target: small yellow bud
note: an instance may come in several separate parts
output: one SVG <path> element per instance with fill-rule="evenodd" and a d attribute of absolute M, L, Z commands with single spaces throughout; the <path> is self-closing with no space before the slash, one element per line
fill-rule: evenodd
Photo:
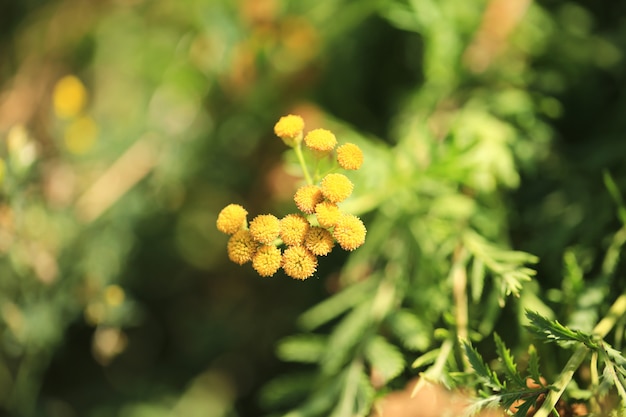
<path fill-rule="evenodd" d="M 303 280 L 308 278 L 313 275 L 317 267 L 317 259 L 314 254 L 304 247 L 302 246 L 291 246 L 284 251 L 282 259 L 282 265 L 283 269 L 287 275 L 295 279 Z"/>
<path fill-rule="evenodd" d="M 281 117 L 274 127 L 275 134 L 282 139 L 287 146 L 293 147 L 301 142 L 304 128 L 304 122 L 301 116 L 291 114 L 286 116 Z"/>
<path fill-rule="evenodd" d="M 249 227 L 252 237 L 259 242 L 268 245 L 278 238 L 280 230 L 280 222 L 278 218 L 270 214 L 263 215 L 259 215 L 252 220 Z"/>
<path fill-rule="evenodd" d="M 329 231 L 321 227 L 311 227 L 307 233 L 304 242 L 305 247 L 311 251 L 315 255 L 324 256 L 331 252 L 334 246 L 334 241 L 333 237 Z"/>
<path fill-rule="evenodd" d="M 363 244 L 365 240 L 366 230 L 365 226 L 359 218 L 353 215 L 347 214 L 342 214 L 335 225 L 333 232 L 334 237 L 343 249 L 351 251 L 357 248 Z"/>
<path fill-rule="evenodd" d="M 337 142 L 336 138 L 334 134 L 328 130 L 324 129 L 316 129 L 309 132 L 304 138 L 305 145 L 309 148 L 322 154 L 326 154 L 333 150 L 336 146 Z"/>
<path fill-rule="evenodd" d="M 297 190 L 294 196 L 294 200 L 299 210 L 307 214 L 313 214 L 315 210 L 316 205 L 323 200 L 323 195 L 321 190 L 319 186 L 313 185 L 304 185 Z"/>
<path fill-rule="evenodd" d="M 297 214 L 289 214 L 280 220 L 280 236 L 284 243 L 290 246 L 301 245 L 303 242 L 306 234 L 309 229 L 310 225 L 308 221 L 304 216 Z"/>
<path fill-rule="evenodd" d="M 349 197 L 353 189 L 353 184 L 345 175 L 334 173 L 333 174 L 329 174 L 324 177 L 321 182 L 321 192 L 326 199 L 334 203 L 339 203 Z"/>
<path fill-rule="evenodd" d="M 357 170 L 361 167 L 364 158 L 361 149 L 356 145 L 351 143 L 347 143 L 337 148 L 337 160 L 339 164 L 343 169 L 350 170 Z"/>
<path fill-rule="evenodd" d="M 60 118 L 69 118 L 76 117 L 83 109 L 87 101 L 87 92 L 84 85 L 76 76 L 69 75 L 60 79 L 55 85 L 53 93 L 53 104 L 56 115 Z"/>
<path fill-rule="evenodd" d="M 258 244 L 252 237 L 248 230 L 240 230 L 233 234 L 227 243 L 227 251 L 230 260 L 237 264 L 242 265 L 250 261 L 258 246 Z"/>
<path fill-rule="evenodd" d="M 265 277 L 269 277 L 275 274 L 281 266 L 282 256 L 280 249 L 272 245 L 262 245 L 257 250 L 252 257 L 252 266 L 259 275 Z"/>
<path fill-rule="evenodd" d="M 320 226 L 326 228 L 334 227 L 341 214 L 339 207 L 336 204 L 329 201 L 324 201 L 316 205 L 315 210 L 316 217 Z"/>
<path fill-rule="evenodd" d="M 216 223 L 218 230 L 224 233 L 232 235 L 246 225 L 246 217 L 248 212 L 241 206 L 236 204 L 230 204 L 223 209 L 222 209 L 218 216 Z"/>

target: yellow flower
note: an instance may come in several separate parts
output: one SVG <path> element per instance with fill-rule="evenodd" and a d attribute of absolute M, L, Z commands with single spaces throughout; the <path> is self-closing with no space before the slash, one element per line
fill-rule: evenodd
<path fill-rule="evenodd" d="M 322 179 L 320 188 L 323 195 L 326 199 L 334 203 L 339 203 L 349 197 L 353 189 L 353 184 L 345 175 L 334 173 L 333 174 L 329 174 Z"/>
<path fill-rule="evenodd" d="M 334 228 L 333 235 L 341 247 L 345 250 L 351 251 L 357 248 L 363 244 L 365 240 L 366 230 L 365 226 L 359 218 L 353 215 L 347 214 L 342 214 L 338 220 Z"/>
<path fill-rule="evenodd" d="M 326 255 L 331 252 L 334 245 L 334 241 L 333 237 L 329 231 L 321 227 L 311 227 L 307 233 L 304 242 L 305 247 L 311 251 L 315 255 L 322 256 Z"/>
<path fill-rule="evenodd" d="M 280 222 L 278 218 L 270 214 L 266 214 L 264 215 L 259 215 L 252 220 L 249 227 L 250 232 L 255 240 L 266 245 L 272 243 L 279 236 L 280 228 Z"/>
<path fill-rule="evenodd" d="M 343 169 L 350 170 L 357 170 L 361 167 L 364 158 L 361 149 L 356 145 L 351 143 L 347 143 L 337 148 L 337 160 L 339 164 Z"/>
<path fill-rule="evenodd" d="M 289 214 L 280 220 L 280 236 L 284 243 L 289 246 L 300 245 L 303 243 L 306 234 L 309 229 L 310 225 L 308 221 L 304 216 L 297 214 Z"/>
<path fill-rule="evenodd" d="M 246 225 L 246 217 L 248 212 L 241 206 L 236 204 L 230 204 L 223 209 L 222 209 L 218 216 L 216 224 L 219 231 L 232 235 Z"/>
<path fill-rule="evenodd" d="M 336 146 L 337 142 L 336 138 L 334 134 L 328 130 L 324 129 L 316 129 L 311 131 L 306 135 L 304 139 L 305 145 L 309 148 L 322 154 L 326 154 L 333 150 Z"/>
<path fill-rule="evenodd" d="M 252 266 L 260 276 L 267 277 L 274 275 L 277 272 L 281 265 L 282 257 L 280 249 L 272 245 L 264 245 L 259 247 L 252 257 Z"/>
<path fill-rule="evenodd" d="M 227 243 L 227 251 L 230 260 L 237 264 L 242 265 L 251 260 L 253 255 L 258 247 L 258 243 L 253 238 L 248 230 L 240 230 L 233 234 Z"/>
<path fill-rule="evenodd" d="M 283 269 L 287 275 L 295 279 L 303 280 L 313 275 L 317 267 L 317 260 L 316 256 L 303 246 L 291 246 L 284 251 L 282 259 L 282 265 Z"/>
<path fill-rule="evenodd" d="M 60 118 L 71 118 L 76 116 L 84 109 L 87 99 L 87 92 L 83 84 L 76 76 L 69 75 L 60 79 L 55 85 L 53 93 L 53 104 L 56 115 Z"/>
<path fill-rule="evenodd" d="M 283 140 L 286 145 L 292 147 L 301 142 L 304 126 L 304 122 L 301 116 L 291 114 L 286 116 L 281 117 L 274 127 L 275 134 Z"/>
<path fill-rule="evenodd" d="M 304 185 L 297 190 L 294 196 L 294 200 L 299 210 L 305 213 L 309 214 L 313 214 L 315 210 L 316 205 L 323 200 L 323 195 L 321 190 L 319 186 L 313 185 Z"/>
<path fill-rule="evenodd" d="M 316 217 L 321 227 L 328 228 L 332 227 L 335 225 L 341 214 L 339 207 L 336 204 L 329 201 L 323 201 L 315 206 L 315 211 Z"/>
<path fill-rule="evenodd" d="M 86 153 L 88 151 L 95 145 L 98 134 L 98 126 L 92 118 L 88 116 L 82 116 L 72 121 L 65 130 L 64 135 L 64 140 L 66 148 L 72 153 L 77 155 Z"/>

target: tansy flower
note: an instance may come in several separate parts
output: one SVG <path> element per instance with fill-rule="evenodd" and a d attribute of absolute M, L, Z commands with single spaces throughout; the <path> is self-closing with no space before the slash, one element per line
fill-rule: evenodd
<path fill-rule="evenodd" d="M 304 216 L 297 214 L 289 214 L 280 220 L 280 236 L 284 243 L 289 246 L 300 245 L 303 243 L 306 234 L 309 229 L 310 225 L 308 221 Z"/>
<path fill-rule="evenodd" d="M 315 206 L 315 212 L 318 222 L 322 227 L 327 228 L 333 227 L 335 225 L 341 214 L 339 207 L 336 204 L 329 201 L 323 201 Z"/>
<path fill-rule="evenodd" d="M 353 184 L 345 175 L 334 173 L 326 175 L 322 180 L 320 188 L 323 195 L 326 199 L 334 203 L 339 203 L 349 197 L 353 189 Z"/>
<path fill-rule="evenodd" d="M 313 275 L 317 267 L 317 259 L 314 254 L 304 247 L 302 246 L 290 246 L 284 252 L 282 258 L 282 265 L 283 269 L 287 275 L 295 279 L 303 280 Z"/>
<path fill-rule="evenodd" d="M 292 147 L 301 142 L 303 132 L 304 122 L 301 116 L 291 114 L 286 116 L 281 117 L 274 127 L 275 134 L 283 140 L 286 145 Z"/>
<path fill-rule="evenodd" d="M 273 245 L 262 245 L 257 250 L 252 257 L 252 267 L 256 270 L 258 274 L 264 277 L 268 277 L 273 275 L 277 272 L 281 265 L 282 256 L 280 249 Z"/>
<path fill-rule="evenodd" d="M 230 204 L 222 209 L 218 216 L 216 223 L 218 230 L 227 234 L 233 234 L 245 226 L 246 222 L 247 211 L 242 206 L 235 204 Z"/>
<path fill-rule="evenodd" d="M 250 222 L 249 230 L 253 238 L 257 241 L 264 244 L 270 244 L 279 236 L 280 228 L 280 222 L 278 218 L 270 214 L 265 214 L 263 215 L 259 215 Z"/>
<path fill-rule="evenodd" d="M 319 186 L 313 185 L 304 185 L 297 190 L 294 196 L 294 200 L 299 210 L 305 213 L 309 214 L 313 214 L 315 210 L 316 205 L 322 201 L 324 197 L 321 190 Z"/>
<path fill-rule="evenodd" d="M 365 226 L 359 218 L 353 215 L 347 214 L 342 214 L 335 225 L 333 232 L 334 237 L 343 249 L 351 251 L 357 248 L 363 244 L 365 240 L 366 230 Z"/>
<path fill-rule="evenodd" d="M 314 254 L 320 256 L 324 256 L 331 252 L 334 245 L 334 241 L 333 237 L 329 231 L 321 227 L 314 226 L 310 228 L 305 237 L 304 244 L 306 248 L 310 250 Z"/>
<path fill-rule="evenodd" d="M 242 265 L 251 260 L 253 255 L 258 247 L 258 243 L 253 238 L 248 230 L 239 230 L 230 237 L 227 246 L 228 258 L 235 263 Z"/>
<path fill-rule="evenodd" d="M 336 146 L 337 142 L 336 138 L 334 134 L 328 130 L 324 129 L 316 129 L 311 131 L 306 135 L 304 139 L 305 145 L 309 148 L 322 154 L 326 154 L 333 150 Z"/>
<path fill-rule="evenodd" d="M 347 143 L 337 148 L 337 160 L 339 164 L 343 169 L 350 170 L 358 170 L 361 166 L 363 162 L 363 154 L 361 150 L 357 145 L 351 143 Z"/>

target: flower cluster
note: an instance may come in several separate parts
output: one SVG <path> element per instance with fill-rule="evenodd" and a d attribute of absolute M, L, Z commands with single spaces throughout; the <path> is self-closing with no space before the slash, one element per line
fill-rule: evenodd
<path fill-rule="evenodd" d="M 330 253 L 337 243 L 344 250 L 353 251 L 365 242 L 366 229 L 362 221 L 356 216 L 343 212 L 338 205 L 350 196 L 354 187 L 349 178 L 342 173 L 330 172 L 318 178 L 310 176 L 302 152 L 302 143 L 315 159 L 333 158 L 337 166 L 345 170 L 358 170 L 363 162 L 363 153 L 357 145 L 349 143 L 337 147 L 337 139 L 333 133 L 325 129 L 314 129 L 303 135 L 304 121 L 299 115 L 289 115 L 281 118 L 274 127 L 275 134 L 296 152 L 307 183 L 295 191 L 294 202 L 300 212 L 288 214 L 280 219 L 271 214 L 258 215 L 248 223 L 246 208 L 236 204 L 229 204 L 219 214 L 216 222 L 218 230 L 231 236 L 227 245 L 228 259 L 240 265 L 250 262 L 259 275 L 266 277 L 272 276 L 281 268 L 290 277 L 301 280 L 311 277 L 317 269 L 319 256 L 324 256 Z"/>

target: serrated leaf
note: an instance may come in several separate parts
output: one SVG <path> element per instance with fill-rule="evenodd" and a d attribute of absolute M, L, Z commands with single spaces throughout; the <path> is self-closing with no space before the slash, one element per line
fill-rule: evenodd
<path fill-rule="evenodd" d="M 407 310 L 400 310 L 391 314 L 386 321 L 391 331 L 400 341 L 405 349 L 416 351 L 424 351 L 431 344 L 432 338 L 432 328 L 428 326 L 414 314 Z"/>
<path fill-rule="evenodd" d="M 294 406 L 301 402 L 310 392 L 311 386 L 315 378 L 315 373 L 304 373 L 283 375 L 271 380 L 262 387 L 259 396 L 259 401 L 262 407 L 268 409 L 274 409 Z"/>
<path fill-rule="evenodd" d="M 539 359 L 537 351 L 535 347 L 531 344 L 528 349 L 529 360 L 528 365 L 528 370 L 529 374 L 533 381 L 539 385 L 542 385 L 540 372 L 539 365 Z"/>
<path fill-rule="evenodd" d="M 360 378 L 358 383 L 358 387 L 356 401 L 356 416 L 365 416 L 369 415 L 371 408 L 376 396 L 376 391 L 372 385 L 369 377 L 365 372 L 361 372 Z"/>
<path fill-rule="evenodd" d="M 441 350 L 442 349 L 438 348 L 427 352 L 420 356 L 416 359 L 414 361 L 411 365 L 412 368 L 419 368 L 434 362 L 437 358 Z"/>
<path fill-rule="evenodd" d="M 405 369 L 406 362 L 403 356 L 396 346 L 391 344 L 381 336 L 376 336 L 369 341 L 365 348 L 365 356 L 373 371 L 382 378 L 382 383 L 384 384 L 396 377 Z"/>
<path fill-rule="evenodd" d="M 503 390 L 504 386 L 499 380 L 496 374 L 487 367 L 478 351 L 475 349 L 469 341 L 462 341 L 464 350 L 470 364 L 478 377 L 483 383 L 486 386 L 495 391 Z"/>
<path fill-rule="evenodd" d="M 496 346 L 496 350 L 499 358 L 504 366 L 504 374 L 507 380 L 515 386 L 522 388 L 526 386 L 524 378 L 520 375 L 518 371 L 517 366 L 512 355 L 510 351 L 497 333 L 494 333 L 494 339 Z"/>
<path fill-rule="evenodd" d="M 598 349 L 598 345 L 592 336 L 577 330 L 573 330 L 563 325 L 556 320 L 550 320 L 535 312 L 527 310 L 526 315 L 530 322 L 530 326 L 525 326 L 532 332 L 541 337 L 546 341 L 551 342 L 555 341 L 560 342 L 574 341 L 583 343 L 589 347 L 594 349 Z"/>
<path fill-rule="evenodd" d="M 320 335 L 306 334 L 301 335 L 296 335 L 288 337 L 280 341 L 277 347 L 276 352 L 278 358 L 284 361 L 290 362 L 313 363 L 318 362 L 323 355 L 326 347 L 326 338 Z"/>

